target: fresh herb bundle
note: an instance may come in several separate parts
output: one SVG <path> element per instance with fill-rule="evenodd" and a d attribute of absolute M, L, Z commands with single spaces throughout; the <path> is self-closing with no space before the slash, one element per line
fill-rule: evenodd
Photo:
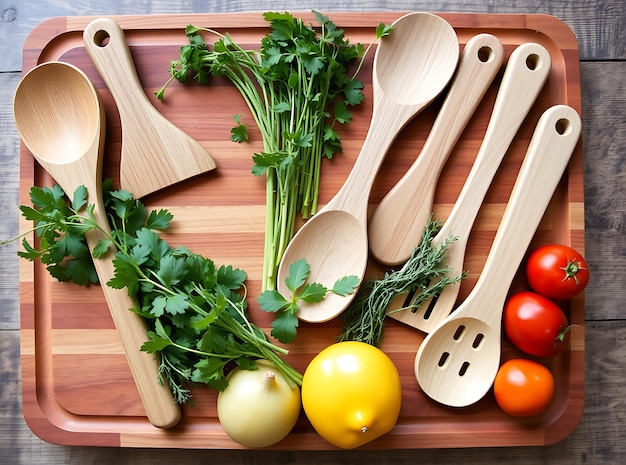
<path fill-rule="evenodd" d="M 156 231 L 167 229 L 173 217 L 167 210 L 149 211 L 127 191 L 107 191 L 106 203 L 111 232 L 93 251 L 94 259 L 98 259 L 113 245 L 118 250 L 113 260 L 115 275 L 106 285 L 119 289 L 127 288 L 129 295 L 137 298 L 138 306 L 135 311 L 147 320 L 149 328 L 147 339 L 141 350 L 155 355 L 159 362 L 162 381 L 167 380 L 177 402 L 184 403 L 190 398 L 189 384 L 205 384 L 222 391 L 227 385 L 226 370 L 234 364 L 250 370 L 256 369 L 255 358 L 267 359 L 276 366 L 291 384 L 301 385 L 302 375 L 280 357 L 288 351 L 271 343 L 263 330 L 249 321 L 246 314 L 247 305 L 245 290 L 246 273 L 231 266 L 216 266 L 213 261 L 182 247 L 172 248 Z M 84 237 L 86 231 L 98 227 L 93 216 L 93 206 L 86 204 L 87 192 L 84 187 L 77 189 L 69 205 L 60 187 L 32 187 L 30 196 L 35 208 L 20 206 L 24 217 L 35 222 L 34 228 L 39 238 L 39 250 L 23 239 L 25 250 L 19 255 L 32 261 L 41 258 L 57 279 L 85 284 L 98 281 Z"/>
<path fill-rule="evenodd" d="M 244 50 L 227 34 L 222 34 L 214 30 L 188 25 L 186 29 L 189 45 L 181 47 L 179 59 L 170 64 L 171 79 L 155 94 L 162 99 L 165 87 L 174 79 L 184 83 L 191 77 L 201 83 L 207 83 L 210 76 L 223 76 L 229 79 L 243 96 L 260 131 L 263 142 L 263 152 L 254 154 L 252 173 L 266 176 L 266 225 L 262 289 L 275 289 L 277 269 L 286 247 L 293 236 L 298 211 L 304 219 L 316 213 L 318 203 L 321 163 L 323 157 L 332 158 L 333 154 L 341 150 L 341 139 L 334 125 L 349 123 L 352 117 L 348 107 L 360 104 L 363 100 L 363 83 L 356 78 L 367 52 L 361 44 L 351 45 L 343 29 L 338 28 L 327 16 L 314 12 L 320 25 L 319 30 L 288 13 L 265 12 L 264 17 L 270 24 L 271 31 L 261 39 L 260 50 Z M 231 131 L 233 140 L 239 142 L 247 140 L 246 126 L 241 122 L 241 115 L 234 115 L 236 125 Z M 201 32 L 208 32 L 218 37 L 211 50 L 201 36 Z M 380 39 L 391 32 L 391 27 L 380 24 L 376 31 L 376 38 Z M 360 61 L 352 74 L 348 74 L 349 65 L 360 57 Z"/>
<path fill-rule="evenodd" d="M 448 277 L 449 268 L 445 265 L 446 251 L 450 243 L 456 239 L 452 236 L 447 237 L 440 245 L 435 247 L 431 242 L 441 227 L 441 223 L 430 218 L 425 227 L 420 244 L 414 249 L 410 258 L 400 269 L 389 271 L 380 279 L 371 280 L 364 282 L 352 303 L 342 314 L 344 322 L 344 331 L 339 337 L 340 341 L 353 340 L 367 343 L 378 347 L 382 340 L 389 304 L 399 296 L 414 293 L 415 297 L 411 302 L 410 306 L 398 309 L 398 311 L 410 308 L 419 308 L 422 304 L 439 295 L 445 286 L 459 281 L 464 276 Z"/>

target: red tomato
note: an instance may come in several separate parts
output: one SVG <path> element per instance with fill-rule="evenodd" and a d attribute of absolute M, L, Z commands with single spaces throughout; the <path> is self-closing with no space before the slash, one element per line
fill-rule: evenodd
<path fill-rule="evenodd" d="M 567 334 L 570 328 L 567 318 L 559 306 L 545 297 L 529 291 L 524 291 L 511 296 L 506 302 L 503 315 L 505 333 L 512 343 L 524 352 L 535 356 L 546 357 L 558 354 L 563 348 L 567 339 Z"/>
<path fill-rule="evenodd" d="M 542 413 L 551 403 L 554 393 L 554 378 L 551 372 L 544 366 L 537 362 L 526 359 L 512 359 L 502 364 L 496 376 L 494 383 L 494 393 L 496 401 L 502 410 L 510 415 L 518 417 L 528 417 Z"/>
<path fill-rule="evenodd" d="M 552 244 L 540 247 L 530 254 L 528 259 L 526 269 L 529 284 L 534 291 L 549 298 L 560 300 L 569 300 L 583 291 L 589 280 L 589 271 L 587 263 L 580 253 L 566 245 Z"/>

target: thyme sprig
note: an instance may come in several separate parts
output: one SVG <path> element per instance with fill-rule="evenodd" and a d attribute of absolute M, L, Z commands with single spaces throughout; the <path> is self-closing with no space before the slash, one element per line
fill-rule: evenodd
<path fill-rule="evenodd" d="M 393 311 L 399 311 L 411 308 L 417 309 L 424 303 L 438 296 L 445 286 L 459 281 L 464 276 L 448 277 L 449 268 L 445 265 L 446 252 L 449 244 L 457 238 L 450 235 L 437 247 L 432 242 L 442 224 L 438 221 L 434 221 L 431 217 L 424 229 L 421 243 L 414 249 L 410 258 L 400 269 L 388 271 L 382 278 L 364 282 L 351 305 L 343 312 L 344 327 L 343 332 L 339 337 L 339 341 L 354 340 L 364 342 L 378 347 L 382 341 L 389 304 L 400 295 L 415 294 L 408 307 L 399 308 Z"/>

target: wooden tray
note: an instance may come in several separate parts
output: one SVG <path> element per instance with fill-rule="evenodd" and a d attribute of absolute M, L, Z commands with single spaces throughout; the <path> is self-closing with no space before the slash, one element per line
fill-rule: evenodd
<path fill-rule="evenodd" d="M 208 389 L 194 389 L 195 405 L 184 406 L 182 423 L 168 432 L 154 428 L 147 422 L 100 288 L 84 288 L 52 281 L 42 266 L 20 260 L 23 413 L 30 428 L 45 441 L 67 445 L 98 445 L 132 447 L 242 448 L 225 434 L 216 417 L 216 393 Z M 249 126 L 254 126 L 241 97 L 229 83 L 217 79 L 213 87 L 171 85 L 164 101 L 154 104 L 174 123 L 205 145 L 215 158 L 219 169 L 146 198 L 148 206 L 169 208 L 175 215 L 174 227 L 165 236 L 174 244 L 183 244 L 221 264 L 231 264 L 247 271 L 252 319 L 267 328 L 272 317 L 260 311 L 255 302 L 260 290 L 264 219 L 264 180 L 250 174 L 252 153 L 261 149 L 260 136 L 253 131 L 251 143 L 238 145 L 229 141 L 233 113 L 242 113 Z M 576 328 L 572 331 L 570 347 L 557 357 L 544 361 L 556 377 L 556 396 L 549 410 L 537 419 L 521 420 L 502 414 L 490 393 L 476 405 L 461 409 L 446 408 L 430 400 L 420 391 L 413 373 L 413 363 L 422 333 L 389 320 L 383 347 L 399 368 L 403 385 L 402 415 L 392 432 L 363 447 L 376 449 L 536 445 L 555 443 L 570 434 L 581 418 L 583 407 L 584 363 L 584 299 L 580 296 L 564 308 Z M 581 110 L 578 47 L 572 31 L 555 17 L 534 15 L 486 15 L 448 13 L 440 14 L 456 28 L 461 46 L 475 33 L 490 32 L 502 39 L 507 56 L 521 42 L 536 41 L 548 48 L 554 64 L 549 80 L 504 160 L 472 231 L 466 264 L 469 274 L 458 299 L 464 299 L 480 272 L 537 119 L 546 108 L 559 102 Z M 243 46 L 253 48 L 268 28 L 260 13 L 158 16 L 124 16 L 115 18 L 125 30 L 145 91 L 150 95 L 168 79 L 168 65 L 186 40 L 182 29 L 189 23 L 227 31 Z M 110 94 L 82 46 L 82 30 L 93 17 L 52 18 L 35 28 L 25 43 L 23 69 L 27 71 L 43 61 L 62 60 L 80 66 L 93 80 L 105 100 L 107 116 L 106 175 L 117 179 L 120 143 L 120 121 Z M 553 241 L 568 244 L 584 252 L 583 151 L 579 144 L 531 246 Z M 436 217 L 444 219 L 453 205 L 480 145 L 494 101 L 500 74 L 453 152 L 441 178 L 435 200 Z M 428 133 L 440 102 L 440 98 L 404 129 L 391 149 L 374 187 L 370 202 L 374 206 L 412 163 Z M 343 131 L 344 153 L 324 165 L 321 203 L 327 202 L 346 178 L 368 128 L 371 109 L 371 54 L 360 76 L 366 82 L 366 101 L 355 113 L 354 122 Z M 315 353 L 331 343 L 342 326 L 338 320 L 319 325 L 302 324 L 297 341 L 290 346 L 289 361 L 302 372 Z M 331 19 L 347 30 L 352 42 L 369 43 L 379 22 L 390 23 L 404 13 L 330 13 Z M 332 449 L 302 417 L 291 434 L 276 449 Z M 50 183 L 50 179 L 34 162 L 28 151 L 22 146 L 20 201 L 27 205 L 30 186 Z M 503 359 L 522 355 L 504 339 Z M 511 290 L 527 288 L 520 273 Z M 30 225 L 23 221 L 20 228 L 27 230 Z"/>

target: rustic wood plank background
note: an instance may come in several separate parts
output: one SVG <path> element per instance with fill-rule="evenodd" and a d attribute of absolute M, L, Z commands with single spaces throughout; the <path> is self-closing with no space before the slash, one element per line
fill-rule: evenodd
<path fill-rule="evenodd" d="M 580 425 L 568 439 L 555 445 L 541 448 L 469 449 L 386 451 L 296 452 L 192 451 L 59 447 L 42 441 L 31 433 L 23 421 L 20 404 L 19 339 L 19 305 L 16 244 L 0 247 L 0 464 L 20 464 L 201 463 L 208 461 L 224 464 L 281 463 L 289 464 L 331 463 L 354 464 L 363 462 L 380 464 L 445 463 L 575 464 L 580 463 L 600 464 L 623 463 L 626 457 L 625 408 L 626 324 L 623 314 L 623 304 L 626 300 L 626 280 L 624 276 L 626 201 L 624 170 L 626 138 L 626 37 L 624 33 L 626 22 L 623 0 L 525 0 L 495 2 L 488 0 L 451 0 L 447 2 L 398 0 L 275 1 L 251 0 L 174 2 L 170 0 L 96 2 L 92 0 L 61 1 L 57 0 L 0 0 L 0 233 L 0 239 L 17 234 L 18 214 L 19 142 L 12 118 L 11 101 L 21 73 L 21 49 L 25 38 L 35 25 L 52 16 L 257 11 L 275 10 L 301 11 L 313 8 L 325 11 L 455 11 L 482 13 L 543 13 L 555 15 L 568 24 L 577 36 L 580 48 L 584 130 L 586 255 L 594 274 L 586 295 L 586 359 L 585 412 Z"/>

